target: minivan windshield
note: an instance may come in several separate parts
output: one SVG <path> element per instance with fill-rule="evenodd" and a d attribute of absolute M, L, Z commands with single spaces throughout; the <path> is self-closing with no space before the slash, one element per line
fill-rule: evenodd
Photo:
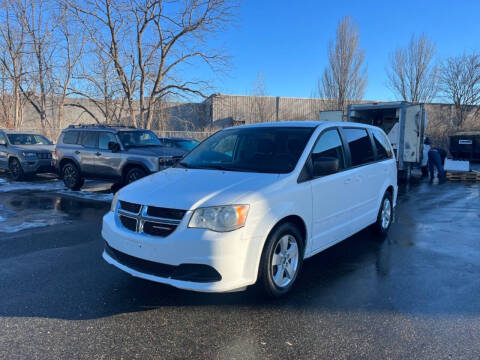
<path fill-rule="evenodd" d="M 152 132 L 147 130 L 135 131 L 119 131 L 118 136 L 120 140 L 125 148 L 138 147 L 160 146 L 162 145 L 160 141 L 156 135 Z"/>
<path fill-rule="evenodd" d="M 220 131 L 203 142 L 191 151 L 178 165 L 188 168 L 205 169 L 217 169 L 222 170 L 267 173 L 289 173 L 294 169 L 314 129 L 310 127 L 288 127 L 241 127 Z"/>
<path fill-rule="evenodd" d="M 52 145 L 52 142 L 51 142 L 45 137 L 41 135 L 37 134 L 7 134 L 9 141 L 12 145 Z"/>

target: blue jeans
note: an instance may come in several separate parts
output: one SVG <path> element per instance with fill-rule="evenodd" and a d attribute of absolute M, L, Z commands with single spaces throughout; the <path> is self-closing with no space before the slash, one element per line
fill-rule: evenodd
<path fill-rule="evenodd" d="M 434 167 L 436 167 L 438 172 L 438 175 L 439 179 L 445 178 L 445 174 L 440 154 L 436 151 L 431 149 L 428 153 L 428 166 L 431 180 L 432 179 L 434 178 Z"/>

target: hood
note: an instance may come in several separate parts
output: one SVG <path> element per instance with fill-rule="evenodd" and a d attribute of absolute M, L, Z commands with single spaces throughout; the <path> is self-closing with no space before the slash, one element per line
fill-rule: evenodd
<path fill-rule="evenodd" d="M 13 148 L 24 151 L 41 152 L 53 152 L 55 148 L 55 145 L 11 145 Z"/>
<path fill-rule="evenodd" d="M 127 150 L 129 154 L 132 154 L 144 156 L 154 156 L 163 157 L 161 156 L 170 157 L 180 157 L 184 155 L 187 151 L 180 149 L 171 148 L 162 146 L 151 146 L 147 147 L 132 147 Z"/>
<path fill-rule="evenodd" d="M 133 203 L 186 210 L 192 210 L 202 206 L 215 206 L 231 204 L 242 204 L 248 202 L 250 195 L 275 183 L 278 178 L 286 175 L 238 172 L 200 169 L 170 168 L 139 180 L 121 189 L 119 193 L 119 199 Z"/>

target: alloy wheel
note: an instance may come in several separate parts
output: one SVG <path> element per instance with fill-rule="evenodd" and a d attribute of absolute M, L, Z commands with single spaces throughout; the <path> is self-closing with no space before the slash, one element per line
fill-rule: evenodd
<path fill-rule="evenodd" d="M 19 162 L 17 160 L 13 160 L 10 166 L 10 170 L 15 179 L 16 178 L 20 175 L 20 173 L 21 170 Z"/>
<path fill-rule="evenodd" d="M 129 184 L 143 177 L 143 174 L 139 171 L 131 171 L 128 176 L 127 181 L 128 185 Z"/>
<path fill-rule="evenodd" d="M 294 236 L 287 234 L 280 238 L 280 239 L 277 243 L 273 252 L 271 263 L 271 272 L 273 281 L 278 288 L 283 288 L 289 285 L 295 278 L 299 262 L 299 249 L 297 240 Z"/>
<path fill-rule="evenodd" d="M 389 227 L 391 220 L 391 214 L 392 212 L 390 199 L 386 197 L 384 200 L 382 209 L 381 214 L 381 224 L 383 229 L 387 229 Z"/>
<path fill-rule="evenodd" d="M 73 186 L 74 183 L 75 185 L 76 177 L 76 170 L 70 165 L 69 165 L 64 168 L 63 177 L 65 182 L 69 185 Z"/>

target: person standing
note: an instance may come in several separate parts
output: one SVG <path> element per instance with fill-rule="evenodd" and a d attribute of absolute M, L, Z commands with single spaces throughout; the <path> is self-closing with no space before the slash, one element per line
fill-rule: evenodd
<path fill-rule="evenodd" d="M 443 166 L 447 153 L 444 149 L 436 147 L 429 149 L 428 156 L 428 165 L 431 182 L 434 178 L 434 170 L 436 167 L 438 174 L 439 182 L 442 183 L 446 181 L 445 172 Z"/>
<path fill-rule="evenodd" d="M 427 177 L 429 172 L 428 169 L 428 154 L 431 148 L 431 141 L 429 137 L 425 137 L 423 148 L 422 160 L 421 165 L 422 177 Z"/>

